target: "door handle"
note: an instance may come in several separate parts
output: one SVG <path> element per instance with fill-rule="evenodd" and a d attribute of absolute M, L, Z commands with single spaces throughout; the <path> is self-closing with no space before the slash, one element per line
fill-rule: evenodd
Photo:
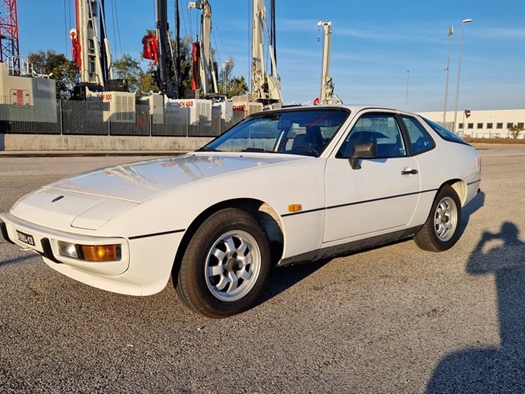
<path fill-rule="evenodd" d="M 409 167 L 403 169 L 401 173 L 403 175 L 414 175 L 418 174 L 418 170 L 417 169 L 413 169 Z"/>

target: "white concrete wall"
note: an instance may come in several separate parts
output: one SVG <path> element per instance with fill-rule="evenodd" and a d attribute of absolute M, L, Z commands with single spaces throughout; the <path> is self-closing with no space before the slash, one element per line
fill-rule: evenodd
<path fill-rule="evenodd" d="M 131 137 L 127 136 L 78 136 L 50 135 L 0 134 L 0 150 L 9 151 L 180 151 L 192 151 L 199 148 L 212 139 L 209 137 L 141 137 L 135 136 Z"/>

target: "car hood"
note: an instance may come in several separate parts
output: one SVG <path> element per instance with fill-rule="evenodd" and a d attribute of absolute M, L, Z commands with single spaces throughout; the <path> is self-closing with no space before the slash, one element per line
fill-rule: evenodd
<path fill-rule="evenodd" d="M 255 157 L 246 157 L 240 154 L 220 154 L 215 155 L 196 153 L 186 155 L 115 166 L 82 174 L 60 181 L 48 186 L 49 188 L 86 194 L 86 195 L 108 197 L 139 203 L 149 199 L 168 190 L 194 182 L 202 181 L 211 177 L 221 176 L 230 173 L 278 163 L 290 159 L 290 157 L 268 154 Z"/>
<path fill-rule="evenodd" d="M 291 160 L 298 160 L 305 157 L 297 156 L 269 154 L 250 154 L 246 156 L 240 153 L 196 153 L 186 155 L 115 166 L 85 173 L 53 183 L 22 198 L 10 209 L 13 215 L 36 224 L 61 228 L 71 227 L 96 230 L 121 213 L 141 203 L 169 190 L 195 182 L 200 182 L 209 178 L 222 176 L 240 171 L 254 169 Z"/>

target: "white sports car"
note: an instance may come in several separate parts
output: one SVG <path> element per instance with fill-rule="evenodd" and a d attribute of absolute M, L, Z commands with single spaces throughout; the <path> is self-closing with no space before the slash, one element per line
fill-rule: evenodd
<path fill-rule="evenodd" d="M 180 156 L 146 161 L 98 170 L 53 183 L 23 197 L 6 213 L 0 214 L 2 234 L 6 240 L 39 254 L 50 267 L 83 283 L 113 292 L 134 295 L 150 295 L 163 290 L 172 274 L 175 289 L 188 308 L 211 317 L 224 317 L 241 312 L 252 306 L 262 292 L 272 266 L 309 261 L 340 255 L 405 238 L 413 238 L 420 248 L 433 251 L 450 249 L 459 239 L 462 207 L 480 191 L 481 163 L 476 150 L 450 131 L 417 115 L 389 108 L 366 106 L 313 106 L 267 111 L 252 115 L 197 151 Z"/>

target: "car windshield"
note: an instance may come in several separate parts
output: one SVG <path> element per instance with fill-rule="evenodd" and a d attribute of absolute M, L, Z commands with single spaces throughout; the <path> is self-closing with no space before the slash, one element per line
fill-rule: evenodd
<path fill-rule="evenodd" d="M 318 157 L 323 151 L 350 114 L 348 110 L 341 108 L 327 108 L 323 109 L 308 107 L 310 108 L 276 110 L 276 111 L 261 112 L 250 116 L 199 150 L 207 151 L 240 152 L 269 152 L 294 154 Z"/>
<path fill-rule="evenodd" d="M 470 145 L 465 141 L 459 136 L 453 132 L 438 124 L 428 119 L 424 118 L 424 119 L 427 123 L 439 136 L 445 140 L 452 142 L 455 142 Z"/>

